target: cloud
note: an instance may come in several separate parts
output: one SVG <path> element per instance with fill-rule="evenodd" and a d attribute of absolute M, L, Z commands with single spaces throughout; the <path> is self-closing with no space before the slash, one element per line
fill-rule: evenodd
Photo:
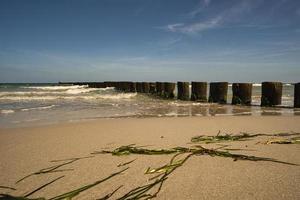
<path fill-rule="evenodd" d="M 211 0 L 201 0 L 199 4 L 194 10 L 190 11 L 187 15 L 187 17 L 193 18 L 203 11 L 204 9 L 208 7 L 211 2 Z"/>
<path fill-rule="evenodd" d="M 187 34 L 194 34 L 216 28 L 220 26 L 222 21 L 222 17 L 220 16 L 218 16 L 214 18 L 206 21 L 198 22 L 189 24 L 179 23 L 167 25 L 164 29 L 171 32 L 177 32 Z"/>
<path fill-rule="evenodd" d="M 208 30 L 225 27 L 234 25 L 235 26 L 241 26 L 245 25 L 245 27 L 262 28 L 262 25 L 256 26 L 256 24 L 242 24 L 241 22 L 244 16 L 251 12 L 256 6 L 260 4 L 260 1 L 250 1 L 242 0 L 237 3 L 235 3 L 225 9 L 218 12 L 213 12 L 218 14 L 208 15 L 206 19 L 195 21 L 194 19 L 190 20 L 192 22 L 185 22 L 169 24 L 162 27 L 165 31 L 174 32 L 185 34 L 195 34 L 203 32 Z M 205 0 L 207 1 L 201 0 L 200 5 L 189 13 L 188 14 L 192 19 L 206 7 L 210 4 L 211 0 Z"/>
<path fill-rule="evenodd" d="M 174 24 L 170 24 L 165 27 L 162 27 L 165 29 L 172 32 L 176 32 L 178 28 L 182 27 L 185 25 L 182 23 L 176 23 Z"/>

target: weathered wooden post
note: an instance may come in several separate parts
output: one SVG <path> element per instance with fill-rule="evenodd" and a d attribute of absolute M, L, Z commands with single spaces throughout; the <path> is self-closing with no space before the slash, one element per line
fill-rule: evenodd
<path fill-rule="evenodd" d="M 136 90 L 138 93 L 142 93 L 143 92 L 142 83 L 140 82 L 136 82 Z"/>
<path fill-rule="evenodd" d="M 126 85 L 125 91 L 127 92 L 131 92 L 131 82 L 127 82 L 129 81 L 125 82 L 125 87 Z"/>
<path fill-rule="evenodd" d="M 117 82 L 107 81 L 104 82 L 106 87 L 117 87 Z"/>
<path fill-rule="evenodd" d="M 135 93 L 136 91 L 136 83 L 134 82 L 129 82 L 129 91 Z"/>
<path fill-rule="evenodd" d="M 115 87 L 116 90 L 120 90 L 120 83 L 119 82 L 115 82 L 114 85 L 115 86 L 111 86 L 113 85 L 110 83 L 106 83 L 106 87 L 110 87 Z"/>
<path fill-rule="evenodd" d="M 143 92 L 144 93 L 149 93 L 150 87 L 150 86 L 149 82 L 142 82 L 142 86 L 143 90 L 142 88 Z"/>
<path fill-rule="evenodd" d="M 117 83 L 118 86 L 117 86 L 120 91 L 123 91 L 123 82 L 122 81 Z"/>
<path fill-rule="evenodd" d="M 151 82 L 149 87 L 149 91 L 151 94 L 155 94 L 156 92 L 156 83 Z"/>
<path fill-rule="evenodd" d="M 173 99 L 175 96 L 174 92 L 175 88 L 175 83 L 168 82 L 164 82 L 164 98 L 171 99 Z"/>
<path fill-rule="evenodd" d="M 156 92 L 158 96 L 163 96 L 164 90 L 164 84 L 161 82 L 156 82 Z"/>
<path fill-rule="evenodd" d="M 189 82 L 177 82 L 177 87 L 178 91 L 177 96 L 178 94 L 178 99 L 183 100 L 189 100 Z"/>
<path fill-rule="evenodd" d="M 228 83 L 229 82 L 212 82 L 211 84 L 210 82 L 209 102 L 224 104 L 228 103 L 227 102 Z"/>
<path fill-rule="evenodd" d="M 233 83 L 232 86 L 232 103 L 233 105 L 237 104 L 246 105 L 251 105 L 252 99 L 252 83 Z"/>
<path fill-rule="evenodd" d="M 207 100 L 207 83 L 205 82 L 192 82 L 192 87 L 191 100 L 194 101 L 206 102 Z"/>
<path fill-rule="evenodd" d="M 282 92 L 282 83 L 280 82 L 263 82 L 262 85 L 262 91 L 261 102 L 261 106 L 272 106 L 279 105 L 281 104 Z"/>
<path fill-rule="evenodd" d="M 121 91 L 125 91 L 126 87 L 126 82 L 122 81 L 121 83 L 120 81 L 120 89 Z"/>
<path fill-rule="evenodd" d="M 296 108 L 300 108 L 300 83 L 296 83 L 294 86 L 294 107 Z"/>

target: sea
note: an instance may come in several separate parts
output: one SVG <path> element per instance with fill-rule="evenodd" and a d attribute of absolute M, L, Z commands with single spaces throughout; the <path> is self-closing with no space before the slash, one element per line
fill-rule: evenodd
<path fill-rule="evenodd" d="M 198 102 L 162 99 L 154 95 L 135 93 L 124 93 L 116 90 L 112 87 L 102 88 L 90 88 L 86 85 L 79 86 L 77 85 L 62 85 L 50 83 L 36 84 L 28 83 L 14 84 L 0 84 L 0 127 L 8 128 L 13 127 L 21 127 L 52 124 L 63 122 L 76 122 L 84 120 L 93 120 L 101 118 L 137 118 L 158 117 L 215 116 L 213 117 L 224 116 L 233 116 L 254 115 L 258 116 L 265 115 L 287 115 L 289 116 L 300 115 L 300 110 L 292 108 L 293 104 L 294 86 L 291 84 L 284 84 L 283 88 L 282 105 L 270 108 L 260 108 L 261 88 L 261 84 L 253 84 L 252 99 L 253 106 L 234 106 L 230 105 L 232 96 L 231 84 L 228 90 L 228 104 L 222 105 L 210 103 L 202 103 Z"/>

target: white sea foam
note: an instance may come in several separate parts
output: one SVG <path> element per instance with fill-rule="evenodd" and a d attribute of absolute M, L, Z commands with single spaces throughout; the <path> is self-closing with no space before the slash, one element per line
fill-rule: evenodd
<path fill-rule="evenodd" d="M 27 108 L 21 109 L 21 111 L 26 111 L 37 110 L 41 110 L 50 109 L 54 107 L 55 107 L 55 105 L 51 105 L 49 106 L 43 106 L 39 107 Z"/>
<path fill-rule="evenodd" d="M 105 99 L 129 99 L 134 97 L 137 96 L 137 93 L 120 93 L 118 94 L 113 94 L 115 95 L 109 94 L 99 95 L 98 98 Z"/>
<path fill-rule="evenodd" d="M 45 90 L 66 90 L 71 89 L 82 88 L 86 88 L 89 86 L 87 85 L 80 85 L 82 86 L 76 85 L 71 85 L 69 86 L 36 86 L 20 87 L 23 88 L 30 89 Z"/>
<path fill-rule="evenodd" d="M 218 113 L 220 114 L 215 114 L 215 116 L 233 116 L 235 114 L 231 113 L 222 113 L 224 114 Z"/>
<path fill-rule="evenodd" d="M 69 89 L 65 91 L 65 93 L 70 94 L 77 94 L 86 93 L 99 90 L 100 89 L 94 88 L 78 88 L 74 89 Z"/>
<path fill-rule="evenodd" d="M 261 87 L 263 85 L 260 83 L 254 83 L 253 86 L 256 87 Z"/>
<path fill-rule="evenodd" d="M 175 112 L 169 112 L 171 113 L 166 113 L 165 116 L 177 116 L 179 115 Z"/>
<path fill-rule="evenodd" d="M 0 100 L 4 100 L 21 101 L 42 100 L 40 101 L 49 100 L 55 100 L 60 99 L 64 100 L 83 99 L 87 100 L 98 99 L 110 99 L 114 100 L 121 99 L 129 99 L 134 97 L 138 94 L 136 93 L 120 93 L 116 94 L 103 94 L 85 95 L 67 96 L 43 96 L 4 96 L 0 97 Z"/>
<path fill-rule="evenodd" d="M 104 88 L 97 88 L 100 90 L 105 91 L 110 90 L 114 90 L 116 88 L 112 87 L 108 87 Z"/>
<path fill-rule="evenodd" d="M 16 112 L 13 110 L 7 109 L 9 110 L 1 110 L 1 113 L 4 114 L 10 114 Z"/>

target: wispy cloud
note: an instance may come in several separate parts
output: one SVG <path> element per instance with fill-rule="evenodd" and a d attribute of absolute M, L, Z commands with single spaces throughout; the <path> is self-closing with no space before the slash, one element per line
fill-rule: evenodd
<path fill-rule="evenodd" d="M 194 9 L 188 13 L 187 12 L 187 17 L 193 18 L 203 11 L 204 9 L 208 7 L 211 2 L 211 0 L 201 0 L 198 5 L 197 5 L 195 9 Z"/>
<path fill-rule="evenodd" d="M 199 20 L 200 21 L 189 20 L 193 22 L 184 22 L 169 24 L 161 28 L 167 31 L 172 32 L 176 32 L 186 34 L 195 34 L 203 32 L 209 30 L 223 27 L 228 26 L 232 26 L 232 24 L 238 24 L 242 16 L 250 12 L 260 1 L 247 1 L 243 0 L 230 6 L 226 9 L 219 12 L 216 12 L 217 14 L 209 16 L 205 19 Z M 201 12 L 210 4 L 211 0 L 205 0 L 207 1 L 201 0 L 200 5 L 186 15 L 191 16 L 189 17 L 193 18 Z M 256 24 L 251 24 L 251 27 L 256 27 Z"/>
<path fill-rule="evenodd" d="M 168 31 L 173 32 L 177 32 L 187 34 L 193 34 L 215 28 L 221 25 L 222 19 L 221 15 L 217 17 L 206 21 L 189 24 L 185 24 L 181 23 L 167 25 L 165 28 Z"/>

